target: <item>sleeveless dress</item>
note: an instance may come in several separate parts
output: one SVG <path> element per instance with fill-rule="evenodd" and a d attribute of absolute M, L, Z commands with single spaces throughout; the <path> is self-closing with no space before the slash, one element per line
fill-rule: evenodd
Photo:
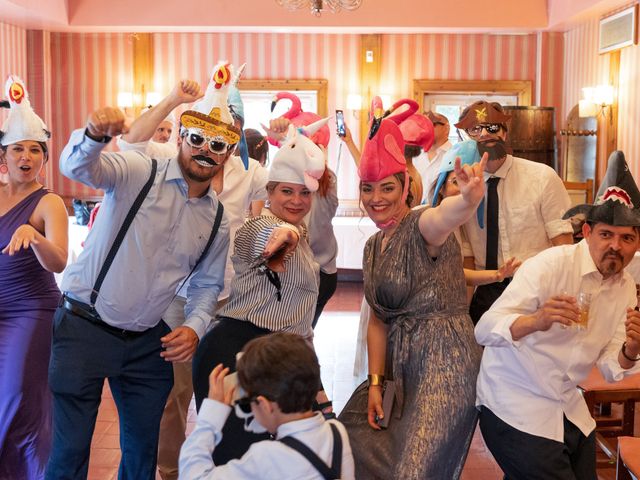
<path fill-rule="evenodd" d="M 420 479 L 447 480 L 459 478 L 476 425 L 475 388 L 482 350 L 476 343 L 466 301 L 466 290 L 460 250 L 453 234 L 449 236 L 436 259 L 430 258 L 424 240 L 418 229 L 418 220 L 423 208 L 409 212 L 389 241 L 386 250 L 381 253 L 382 231 L 369 238 L 364 253 L 364 278 L 366 299 L 379 318 L 388 325 L 386 368 L 385 377 L 394 379 L 396 398 L 388 428 L 381 431 L 373 430 L 367 423 L 368 392 L 366 382 L 357 388 L 339 417 L 348 431 L 354 456 L 356 478 L 364 480 L 375 479 Z"/>
<path fill-rule="evenodd" d="M 52 318 L 60 297 L 53 275 L 42 267 L 31 248 L 11 256 L 0 253 L 0 479 L 44 479 L 44 472 L 49 455 L 51 436 L 51 400 L 47 379 L 47 374 L 51 345 Z M 0 251 L 6 247 L 16 229 L 28 221 L 39 202 L 49 192 L 43 188 L 30 194 L 4 215 L 0 217 Z"/>

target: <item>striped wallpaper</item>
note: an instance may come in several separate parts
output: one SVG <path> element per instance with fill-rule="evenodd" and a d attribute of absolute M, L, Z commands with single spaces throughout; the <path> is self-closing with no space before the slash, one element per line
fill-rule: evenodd
<path fill-rule="evenodd" d="M 382 48 L 381 91 L 395 98 L 412 96 L 412 79 L 465 80 L 531 80 L 535 91 L 536 67 L 536 35 L 448 34 L 394 34 L 382 36 Z"/>
<path fill-rule="evenodd" d="M 28 72 L 27 69 L 27 51 L 26 30 L 18 27 L 0 22 L 0 87 L 2 90 L 0 97 L 5 98 L 4 88 L 7 77 L 11 74 L 16 74 L 26 81 Z M 0 128 L 6 118 L 7 114 L 6 109 L 0 109 Z"/>
<path fill-rule="evenodd" d="M 560 130 L 561 120 L 564 116 L 563 94 L 564 80 L 564 34 L 559 32 L 547 32 L 538 34 L 538 42 L 539 48 L 538 55 L 540 63 L 540 68 L 538 72 L 538 80 L 537 87 L 538 92 L 535 96 L 536 100 L 536 105 L 543 106 L 554 106 L 556 109 L 556 130 Z"/>
<path fill-rule="evenodd" d="M 597 51 L 598 29 L 599 18 L 595 17 L 586 21 L 565 34 L 566 49 L 565 54 L 565 111 L 569 111 L 582 97 L 582 87 L 609 83 L 609 54 L 598 55 Z M 619 108 L 618 113 L 618 149 L 624 152 L 631 171 L 636 181 L 640 181 L 640 137 L 638 133 L 640 125 L 640 97 L 637 92 L 640 79 L 640 46 L 636 45 L 621 50 L 620 59 L 620 69 L 618 99 Z"/>
<path fill-rule="evenodd" d="M 640 182 L 640 98 L 638 87 L 640 84 L 640 47 L 636 45 L 622 50 L 620 61 L 620 76 L 618 98 L 618 148 L 624 152 L 631 171 L 637 183 Z"/>
<path fill-rule="evenodd" d="M 212 68 L 218 60 L 228 60 L 236 66 L 247 63 L 243 78 L 248 79 L 328 79 L 328 111 L 332 112 L 337 108 L 345 108 L 348 92 L 358 92 L 360 39 L 358 35 L 240 33 L 159 33 L 154 35 L 155 67 L 155 90 L 166 94 L 179 79 L 187 77 L 203 82 L 207 81 Z M 339 182 L 339 197 L 344 198 L 357 198 L 357 173 L 347 151 L 343 147 L 338 178 L 344 179 Z M 329 146 L 329 166 L 336 168 L 339 141 L 334 135 Z M 357 122 L 353 121 L 349 123 L 356 139 L 358 132 Z"/>
<path fill-rule="evenodd" d="M 246 61 L 245 79 L 287 78 L 296 79 L 329 79 L 328 110 L 346 107 L 347 94 L 359 92 L 360 37 L 356 35 L 253 33 L 156 33 L 154 37 L 155 90 L 165 95 L 179 79 L 187 77 L 205 82 L 213 65 L 220 59 L 226 59 L 237 65 Z M 382 36 L 382 55 L 380 92 L 398 98 L 412 95 L 412 80 L 416 78 L 473 80 L 482 79 L 532 80 L 535 101 L 536 83 L 539 79 L 542 104 L 559 99 L 562 70 L 557 68 L 558 53 L 563 47 L 563 35 L 548 35 L 540 40 L 539 35 L 439 34 L 391 34 Z M 73 129 L 84 125 L 87 115 L 96 107 L 115 104 L 118 90 L 133 91 L 133 46 L 135 35 L 123 33 L 107 33 L 89 34 L 51 32 L 48 38 L 51 62 L 52 158 L 56 160 Z M 345 199 L 357 198 L 357 172 L 344 148 L 338 174 L 340 179 L 339 196 Z M 63 195 L 91 195 L 90 190 L 61 176 L 55 167 L 53 171 L 53 187 Z M 334 138 L 329 148 L 330 166 L 336 167 L 338 143 Z M 354 118 L 350 123 L 354 136 L 358 139 L 358 125 Z M 540 72 L 536 69 L 537 61 L 542 63 Z"/>
<path fill-rule="evenodd" d="M 131 35 L 123 33 L 97 33 L 93 34 L 65 33 L 51 33 L 50 38 L 51 61 L 52 145 L 53 158 L 57 160 L 72 131 L 85 125 L 88 115 L 97 108 L 108 105 L 115 105 L 118 91 L 132 91 L 133 60 Z M 53 185 L 56 192 L 60 194 L 78 196 L 95 194 L 95 192 L 81 184 L 66 179 L 56 167 L 54 174 Z"/>
<path fill-rule="evenodd" d="M 564 94 L 564 111 L 568 113 L 578 102 L 582 97 L 582 88 L 585 87 L 608 83 L 609 67 L 609 55 L 598 55 L 598 18 L 594 18 L 581 24 L 575 28 L 565 33 L 565 53 L 564 57 L 565 69 Z"/>

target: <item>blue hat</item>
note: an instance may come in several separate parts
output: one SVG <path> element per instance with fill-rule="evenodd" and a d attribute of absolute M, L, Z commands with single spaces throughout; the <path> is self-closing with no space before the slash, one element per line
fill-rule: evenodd
<path fill-rule="evenodd" d="M 477 143 L 473 140 L 467 140 L 453 145 L 445 154 L 442 161 L 434 192 L 432 203 L 432 207 L 436 206 L 438 198 L 438 194 L 444 184 L 449 173 L 454 170 L 455 160 L 458 156 L 461 160 L 461 165 L 471 165 L 480 162 L 481 158 L 477 148 Z M 478 207 L 477 214 L 478 222 L 480 227 L 484 229 L 484 198 Z"/>
<path fill-rule="evenodd" d="M 243 128 L 244 124 L 244 105 L 239 91 L 236 86 L 233 85 L 229 87 L 227 103 L 232 114 L 232 116 L 239 118 Z M 239 155 L 242 159 L 245 170 L 248 170 L 248 149 L 243 129 L 241 131 L 241 137 L 238 145 Z"/>

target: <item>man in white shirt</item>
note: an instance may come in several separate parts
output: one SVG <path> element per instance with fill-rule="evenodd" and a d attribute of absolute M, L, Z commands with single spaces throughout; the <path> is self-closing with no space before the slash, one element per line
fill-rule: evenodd
<path fill-rule="evenodd" d="M 500 268 L 508 258 L 524 261 L 549 247 L 573 242 L 573 230 L 570 222 L 561 218 L 571 205 L 570 199 L 562 181 L 554 170 L 546 165 L 509 155 L 505 144 L 510 116 L 505 114 L 501 105 L 495 102 L 478 101 L 466 108 L 455 126 L 464 130 L 477 144 L 480 155 L 487 151 L 489 158 L 485 171 L 485 180 L 488 186 L 485 198 L 485 227 L 481 228 L 475 215 L 462 228 L 463 237 L 468 240 L 462 244 L 466 268 L 481 270 Z M 508 283 L 508 279 L 502 282 L 478 286 L 471 301 L 470 316 L 476 324 L 482 315 L 501 294 Z M 497 198 L 492 202 L 490 185 Z"/>
<path fill-rule="evenodd" d="M 431 147 L 428 151 L 421 154 L 413 159 L 413 164 L 421 175 L 423 187 L 423 201 L 428 204 L 432 204 L 435 182 L 438 176 L 441 163 L 445 153 L 450 149 L 452 145 L 448 139 L 450 128 L 449 120 L 445 116 L 435 112 L 430 111 L 425 114 L 432 123 L 434 128 L 434 141 Z"/>
<path fill-rule="evenodd" d="M 633 309 L 636 305 L 635 282 L 624 269 L 640 245 L 640 211 L 632 208 L 640 203 L 640 193 L 633 183 L 628 192 L 616 185 L 603 188 L 594 205 L 580 205 L 566 214 L 584 213 L 587 219 L 583 227 L 584 240 L 577 244 L 548 249 L 524 263 L 502 295 L 482 317 L 475 330 L 477 341 L 485 347 L 477 384 L 477 405 L 480 410 L 480 425 L 484 440 L 508 479 L 535 478 L 596 480 L 595 447 L 595 422 L 576 386 L 585 379 L 595 363 L 608 381 L 616 381 L 630 373 L 640 372 L 640 312 Z M 580 293 L 591 294 L 590 306 L 581 308 L 588 313 L 587 325 L 579 324 L 581 309 L 576 299 Z"/>

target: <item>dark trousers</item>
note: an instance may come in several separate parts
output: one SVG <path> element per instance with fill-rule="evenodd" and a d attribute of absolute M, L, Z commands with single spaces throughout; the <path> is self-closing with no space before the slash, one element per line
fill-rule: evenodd
<path fill-rule="evenodd" d="M 54 426 L 52 451 L 47 468 L 46 479 L 81 479 L 87 477 L 91 442 L 105 377 L 109 379 L 109 384 L 119 413 L 121 459 L 118 478 L 124 480 L 154 480 L 155 474 L 160 420 L 173 380 L 172 364 L 160 358 L 161 346 L 160 338 L 171 331 L 164 321 L 140 335 L 127 337 L 119 336 L 60 307 L 55 313 L 52 352 L 49 368 L 49 383 L 54 399 L 53 422 Z"/>
<path fill-rule="evenodd" d="M 319 294 L 318 296 L 316 308 L 312 325 L 314 329 L 326 304 L 336 291 L 338 278 L 337 272 L 332 274 L 328 274 L 321 271 L 320 272 Z"/>
<path fill-rule="evenodd" d="M 485 442 L 499 465 L 505 474 L 505 480 L 597 480 L 595 452 L 595 430 L 587 438 L 576 426 L 564 417 L 564 443 L 526 433 L 516 429 L 501 420 L 490 410 L 483 406 L 479 418 L 480 427 Z"/>
<path fill-rule="evenodd" d="M 501 282 L 497 282 L 485 285 L 481 285 L 476 288 L 470 303 L 469 313 L 474 325 L 478 323 L 481 317 L 492 305 L 500 296 L 504 291 L 512 279 L 508 278 Z"/>
<path fill-rule="evenodd" d="M 236 371 L 236 354 L 241 351 L 250 340 L 271 333 L 270 330 L 258 327 L 247 321 L 242 321 L 225 317 L 218 317 L 214 327 L 204 336 L 200 342 L 193 359 L 193 383 L 197 409 L 199 410 L 203 400 L 208 396 L 209 384 L 209 376 L 214 367 L 220 363 L 229 368 L 231 373 Z M 232 410 L 223 428 L 221 442 L 217 445 L 213 455 L 215 465 L 222 465 L 233 459 L 241 458 L 253 443 L 270 438 L 269 434 L 255 434 L 244 430 L 244 421 L 236 416 Z"/>

